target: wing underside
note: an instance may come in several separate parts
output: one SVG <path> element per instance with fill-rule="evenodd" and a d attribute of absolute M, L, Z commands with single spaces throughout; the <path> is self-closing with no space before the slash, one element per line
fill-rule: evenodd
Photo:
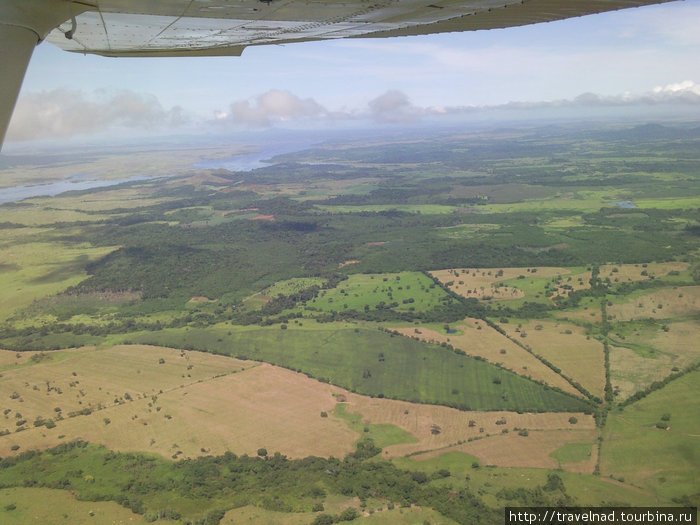
<path fill-rule="evenodd" d="M 467 1 L 445 0 L 364 0 L 342 1 L 320 0 L 280 0 L 265 2 L 258 0 L 152 0 L 146 3 L 127 0 L 99 0 L 92 3 L 81 3 L 79 8 L 86 10 L 75 18 L 75 29 L 72 40 L 64 36 L 74 25 L 70 22 L 64 23 L 49 34 L 47 40 L 68 51 L 117 56 L 239 55 L 246 46 L 344 38 L 385 37 L 512 27 L 655 3 L 661 0 L 475 0 Z"/>

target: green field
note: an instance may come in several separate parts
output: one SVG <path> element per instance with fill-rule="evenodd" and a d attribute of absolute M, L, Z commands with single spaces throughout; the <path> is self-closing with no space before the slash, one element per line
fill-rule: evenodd
<path fill-rule="evenodd" d="M 700 420 L 697 416 L 700 411 L 700 372 L 695 371 L 687 374 L 641 400 L 609 415 L 609 420 L 604 432 L 601 462 L 601 474 L 625 481 L 658 495 L 661 500 L 668 500 L 672 498 L 687 498 L 697 506 L 698 499 L 700 459 L 698 442 L 700 433 Z"/>
<path fill-rule="evenodd" d="M 561 463 L 573 463 L 585 460 L 590 457 L 592 448 L 594 445 L 591 443 L 567 443 L 554 452 L 549 454 Z"/>
<path fill-rule="evenodd" d="M 318 297 L 306 303 L 305 308 L 301 311 L 312 312 L 326 312 L 337 311 L 391 308 L 397 311 L 427 311 L 444 304 L 450 305 L 454 300 L 424 274 L 416 272 L 404 272 L 393 274 L 355 274 L 343 281 L 335 288 L 321 291 Z"/>
<path fill-rule="evenodd" d="M 346 326 L 305 325 L 301 326 L 292 324 L 284 331 L 280 326 L 236 331 L 227 330 L 226 326 L 210 327 L 206 329 L 171 330 L 142 334 L 131 338 L 135 342 L 213 351 L 240 358 L 260 360 L 307 373 L 313 377 L 364 394 L 427 403 L 433 403 L 473 410 L 582 411 L 592 408 L 584 401 L 537 384 L 508 371 L 444 348 L 376 330 Z"/>
<path fill-rule="evenodd" d="M 77 525 L 119 525 L 148 523 L 143 517 L 113 502 L 79 501 L 69 491 L 65 490 L 42 488 L 11 488 L 0 490 L 0 520 L 3 524 L 12 525 L 23 525 L 29 523 L 35 523 Z M 151 522 L 162 525 L 169 522 L 165 520 L 158 520 Z"/>
<path fill-rule="evenodd" d="M 334 414 L 347 422 L 349 426 L 361 436 L 368 437 L 373 440 L 376 445 L 381 448 L 400 443 L 411 443 L 419 441 L 416 437 L 394 425 L 386 424 L 365 424 L 361 414 L 347 413 L 345 403 L 339 403 L 335 409 Z"/>
<path fill-rule="evenodd" d="M 430 459 L 417 461 L 409 458 L 400 458 L 392 460 L 397 466 L 410 470 L 420 470 L 431 476 L 442 470 L 449 471 L 450 477 L 440 481 L 446 485 L 468 486 L 478 491 L 487 504 L 495 508 L 502 508 L 507 505 L 524 504 L 516 498 L 517 493 L 506 493 L 503 489 L 533 488 L 537 486 L 543 486 L 547 481 L 548 469 L 487 467 L 480 466 L 477 458 L 462 452 L 448 452 Z M 577 474 L 560 470 L 556 473 L 562 478 L 567 493 L 579 505 L 588 505 L 597 506 L 624 502 L 632 505 L 643 506 L 648 504 L 648 496 L 637 489 L 599 476 Z"/>

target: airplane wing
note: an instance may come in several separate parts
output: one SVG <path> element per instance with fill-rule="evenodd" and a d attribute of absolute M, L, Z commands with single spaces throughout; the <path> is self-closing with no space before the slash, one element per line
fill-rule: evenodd
<path fill-rule="evenodd" d="M 116 57 L 132 56 L 207 56 L 240 55 L 246 46 L 277 44 L 339 38 L 374 38 L 511 27 L 663 2 L 667 0 L 281 0 L 0 0 L 0 134 L 1 145 L 33 48 L 41 41 L 46 40 L 68 51 Z"/>

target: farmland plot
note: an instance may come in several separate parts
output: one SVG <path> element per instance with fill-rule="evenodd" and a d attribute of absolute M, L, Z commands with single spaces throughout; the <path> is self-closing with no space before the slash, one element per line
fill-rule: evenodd
<path fill-rule="evenodd" d="M 581 394 L 558 374 L 552 370 L 534 356 L 489 326 L 483 321 L 475 319 L 466 319 L 460 323 L 453 324 L 452 328 L 458 333 L 448 334 L 422 327 L 396 329 L 403 335 L 434 343 L 448 343 L 470 355 L 481 357 L 492 363 L 498 364 L 521 375 L 556 387 L 575 395 Z"/>
<path fill-rule="evenodd" d="M 515 325 L 506 323 L 503 327 L 511 337 L 518 338 L 536 354 L 541 356 L 561 370 L 564 375 L 576 381 L 592 394 L 602 398 L 605 384 L 605 375 L 603 345 L 598 341 L 585 335 L 583 328 L 572 324 L 563 322 L 537 320 Z"/>

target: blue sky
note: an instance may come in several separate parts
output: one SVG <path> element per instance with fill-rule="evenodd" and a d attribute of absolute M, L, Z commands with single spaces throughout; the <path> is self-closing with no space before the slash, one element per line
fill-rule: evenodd
<path fill-rule="evenodd" d="M 700 0 L 688 0 L 518 28 L 391 39 L 343 40 L 247 48 L 242 57 L 113 59 L 67 53 L 49 44 L 39 45 L 29 67 L 7 139 L 18 141 L 127 130 L 130 134 L 256 128 L 278 125 L 299 126 L 343 125 L 361 120 L 397 124 L 451 113 L 460 114 L 478 107 L 520 103 L 522 107 L 543 108 L 543 103 L 565 105 L 583 93 L 592 94 L 597 106 L 658 104 L 660 96 L 669 105 L 681 101 L 688 116 L 700 119 Z M 572 104 L 580 108 L 591 100 L 590 96 Z"/>

